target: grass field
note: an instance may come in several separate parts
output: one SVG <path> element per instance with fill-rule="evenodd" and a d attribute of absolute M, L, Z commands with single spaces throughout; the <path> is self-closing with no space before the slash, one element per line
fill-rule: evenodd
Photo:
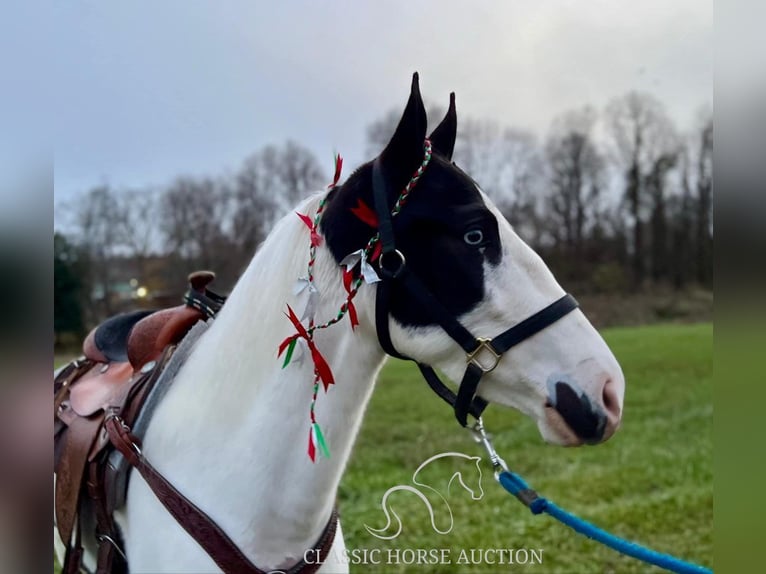
<path fill-rule="evenodd" d="M 712 324 L 697 324 L 608 329 L 603 333 L 622 365 L 628 383 L 622 429 L 607 443 L 594 447 L 567 449 L 544 445 L 533 422 L 508 409 L 490 406 L 484 418 L 495 437 L 495 444 L 510 465 L 547 498 L 606 529 L 652 547 L 707 565 L 712 565 L 713 484 L 712 479 Z M 483 477 L 484 499 L 474 502 L 463 488 L 454 488 L 448 498 L 454 515 L 454 529 L 447 535 L 434 534 L 424 504 L 411 493 L 396 493 L 390 500 L 404 523 L 400 537 L 387 543 L 367 533 L 364 524 L 378 529 L 386 523 L 379 502 L 387 489 L 398 484 L 410 484 L 412 474 L 421 462 L 438 452 L 453 451 L 482 455 L 479 449 L 457 425 L 448 407 L 434 396 L 411 365 L 394 360 L 387 365 L 375 391 L 339 495 L 347 546 L 351 548 L 450 548 L 453 565 L 387 566 L 384 572 L 461 572 L 630 573 L 659 571 L 599 546 L 545 516 L 534 516 L 495 483 L 488 468 Z M 520 566 L 455 565 L 462 549 L 520 548 L 543 549 L 543 564 Z M 445 484 L 453 471 L 446 460 L 433 483 Z M 383 572 L 380 566 L 355 566 L 355 572 Z M 443 509 L 436 522 L 442 529 L 448 519 Z"/>
<path fill-rule="evenodd" d="M 628 383 L 622 429 L 607 444 L 569 450 L 544 444 L 533 422 L 509 409 L 490 407 L 484 418 L 502 455 L 534 488 L 561 506 L 613 532 L 662 551 L 711 566 L 713 553 L 712 400 L 712 324 L 615 328 L 603 333 L 622 365 Z M 656 572 L 660 570 L 621 556 L 568 530 L 546 516 L 534 516 L 495 483 L 486 464 L 482 484 L 486 495 L 476 502 L 462 488 L 454 487 L 448 497 L 454 516 L 454 529 L 447 535 L 434 534 L 423 502 L 410 493 L 397 493 L 391 497 L 394 509 L 404 521 L 400 537 L 387 543 L 370 535 L 363 525 L 379 528 L 386 523 L 379 503 L 386 490 L 398 484 L 410 484 L 412 473 L 428 457 L 448 450 L 484 456 L 478 447 L 456 423 L 449 408 L 432 394 L 411 364 L 391 360 L 383 372 L 371 402 L 355 450 L 338 495 L 348 549 L 449 549 L 453 565 L 355 565 L 351 572 L 414 572 L 419 573 L 520 572 L 588 574 Z M 543 549 L 543 564 L 522 566 L 457 565 L 460 549 Z M 454 470 L 447 460 L 430 468 L 428 484 L 445 484 Z M 435 504 L 437 526 L 446 527 L 446 511 Z"/>

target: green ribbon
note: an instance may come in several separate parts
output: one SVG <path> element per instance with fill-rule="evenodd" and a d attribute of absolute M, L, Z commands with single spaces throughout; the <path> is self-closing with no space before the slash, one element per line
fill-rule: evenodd
<path fill-rule="evenodd" d="M 326 458 L 330 458 L 330 454 L 329 449 L 326 443 L 320 427 L 318 423 L 313 423 L 314 433 L 315 431 L 316 440 L 322 455 Z"/>
<path fill-rule="evenodd" d="M 297 338 L 291 341 L 288 346 L 285 357 L 282 367 L 283 369 L 288 366 L 291 360 L 297 342 Z"/>

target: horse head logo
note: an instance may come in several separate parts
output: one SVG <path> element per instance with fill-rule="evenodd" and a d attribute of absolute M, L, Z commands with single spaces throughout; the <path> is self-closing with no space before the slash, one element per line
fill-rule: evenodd
<path fill-rule="evenodd" d="M 452 531 L 454 524 L 454 517 L 450 506 L 445 497 L 440 490 L 423 482 L 419 476 L 424 469 L 436 460 L 447 459 L 465 462 L 465 469 L 458 470 L 453 473 L 446 485 L 446 494 L 450 496 L 450 489 L 455 481 L 471 495 L 472 500 L 477 501 L 482 499 L 484 495 L 482 484 L 482 472 L 480 466 L 481 458 L 454 452 L 446 452 L 430 457 L 421 464 L 412 475 L 412 485 L 397 485 L 388 489 L 382 497 L 381 506 L 386 519 L 386 524 L 381 528 L 377 529 L 365 524 L 365 527 L 370 534 L 382 540 L 391 540 L 396 538 L 400 535 L 403 528 L 401 518 L 390 505 L 389 500 L 390 496 L 397 492 L 410 492 L 422 500 L 428 512 L 433 530 L 439 534 L 444 535 Z M 445 528 L 439 528 L 436 523 L 434 508 L 425 492 L 434 493 L 443 504 L 447 511 L 449 518 L 449 525 Z M 390 533 L 394 521 L 397 527 L 394 532 Z"/>

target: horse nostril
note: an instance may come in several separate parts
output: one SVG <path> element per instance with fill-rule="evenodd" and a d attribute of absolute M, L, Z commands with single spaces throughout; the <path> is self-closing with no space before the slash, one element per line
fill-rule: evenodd
<path fill-rule="evenodd" d="M 611 378 L 609 378 L 604 386 L 602 397 L 604 407 L 608 415 L 617 420 L 620 418 L 621 410 L 615 384 Z"/>
<path fill-rule="evenodd" d="M 591 443 L 599 442 L 603 437 L 607 421 L 607 416 L 599 406 L 592 404 L 587 395 L 578 392 L 566 382 L 559 381 L 555 385 L 555 395 L 554 408 L 559 413 L 575 434 L 586 442 Z"/>

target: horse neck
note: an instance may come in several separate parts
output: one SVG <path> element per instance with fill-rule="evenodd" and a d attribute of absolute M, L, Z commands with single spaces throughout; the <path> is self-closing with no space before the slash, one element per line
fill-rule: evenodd
<path fill-rule="evenodd" d="M 287 548 L 291 556 L 298 557 L 315 542 L 329 518 L 342 472 L 351 450 L 377 371 L 385 358 L 376 340 L 372 310 L 373 290 L 364 286 L 355 299 L 361 323 L 353 334 L 347 319 L 326 331 L 318 331 L 314 340 L 332 369 L 336 382 L 327 393 L 320 389 L 315 413 L 332 455 L 312 463 L 307 454 L 314 366 L 307 352 L 302 363 L 283 367 L 276 355 L 279 343 L 295 331 L 284 313 L 288 303 L 300 315 L 305 307 L 307 293 L 293 294 L 295 279 L 306 274 L 309 236 L 304 224 L 291 212 L 277 226 L 246 270 L 212 327 L 204 334 L 157 413 L 145 443 L 158 451 L 157 459 L 182 491 L 197 491 L 200 500 L 210 501 L 205 510 L 221 519 L 222 525 L 258 565 L 278 564 Z M 316 316 L 318 322 L 334 317 L 345 296 L 338 266 L 327 250 L 319 247 L 314 277 L 321 294 Z M 297 209 L 313 216 L 317 203 L 316 197 Z M 159 424 L 166 416 L 168 424 Z"/>

